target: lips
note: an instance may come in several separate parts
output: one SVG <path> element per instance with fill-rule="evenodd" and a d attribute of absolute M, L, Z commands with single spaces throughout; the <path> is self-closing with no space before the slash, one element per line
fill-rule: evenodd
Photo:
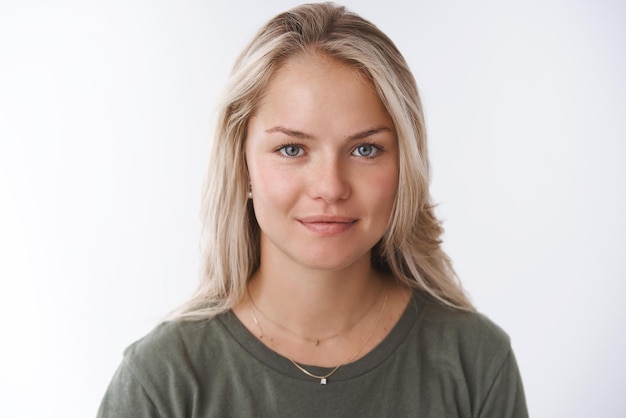
<path fill-rule="evenodd" d="M 337 235 L 350 230 L 357 221 L 357 219 L 348 217 L 326 216 L 308 216 L 306 217 L 298 218 L 297 221 L 310 231 L 321 235 L 328 236 Z"/>

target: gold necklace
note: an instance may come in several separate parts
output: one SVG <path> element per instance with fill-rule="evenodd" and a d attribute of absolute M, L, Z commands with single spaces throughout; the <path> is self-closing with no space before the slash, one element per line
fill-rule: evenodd
<path fill-rule="evenodd" d="M 323 385 L 327 384 L 327 379 L 337 371 L 342 366 L 350 363 L 356 359 L 361 353 L 367 344 L 373 334 L 379 323 L 386 306 L 388 298 L 388 294 L 386 291 L 382 307 L 374 324 L 357 353 L 347 361 L 336 366 L 328 373 L 324 375 L 318 375 L 311 373 L 291 358 L 285 356 L 292 364 L 305 374 L 313 378 L 320 379 L 320 384 Z M 264 333 L 260 324 L 255 314 L 255 305 L 249 292 L 246 293 L 251 305 L 251 312 L 253 320 L 258 328 L 260 333 L 260 339 L 264 340 Z"/>
<path fill-rule="evenodd" d="M 349 326 L 347 330 L 340 332 L 324 338 L 318 339 L 320 338 L 313 339 L 303 336 L 293 331 L 286 326 L 281 324 L 273 319 L 257 306 L 253 300 L 250 295 L 249 300 L 255 311 L 259 313 L 275 326 L 297 337 L 302 340 L 310 342 L 317 346 L 322 342 L 333 339 L 342 335 L 346 334 L 352 330 L 370 311 L 376 303 L 377 298 L 373 303 L 353 324 Z M 250 293 L 248 287 L 247 292 L 249 296 Z M 273 341 L 270 338 L 269 341 Z"/>

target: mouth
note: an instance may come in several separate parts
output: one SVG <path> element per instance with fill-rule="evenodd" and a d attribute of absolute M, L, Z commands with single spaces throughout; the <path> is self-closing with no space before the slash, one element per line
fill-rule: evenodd
<path fill-rule="evenodd" d="M 309 231 L 325 236 L 337 235 L 346 232 L 352 228 L 357 221 L 357 218 L 329 216 L 310 216 L 308 217 L 299 218 L 296 220 Z"/>

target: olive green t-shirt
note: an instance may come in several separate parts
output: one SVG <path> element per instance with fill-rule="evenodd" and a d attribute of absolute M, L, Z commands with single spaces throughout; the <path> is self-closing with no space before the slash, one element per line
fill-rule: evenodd
<path fill-rule="evenodd" d="M 459 417 L 520 418 L 528 416 L 521 379 L 507 334 L 481 314 L 450 310 L 415 294 L 398 323 L 381 343 L 361 359 L 340 368 L 322 385 L 319 380 L 303 374 L 289 360 L 266 347 L 249 332 L 231 311 L 209 320 L 164 323 L 127 349 L 100 406 L 98 417 L 299 417 L 415 417 L 430 418 Z M 323 375 L 331 370 L 305 365 L 313 374 Z"/>

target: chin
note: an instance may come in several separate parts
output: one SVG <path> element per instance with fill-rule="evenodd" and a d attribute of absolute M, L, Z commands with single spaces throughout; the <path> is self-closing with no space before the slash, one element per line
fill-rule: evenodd
<path fill-rule="evenodd" d="M 369 252 L 365 255 L 351 257 L 334 252 L 333 254 L 321 254 L 315 257 L 309 256 L 296 261 L 304 267 L 310 269 L 329 272 L 336 271 L 340 271 L 351 267 L 366 260 L 370 264 L 370 256 Z"/>

